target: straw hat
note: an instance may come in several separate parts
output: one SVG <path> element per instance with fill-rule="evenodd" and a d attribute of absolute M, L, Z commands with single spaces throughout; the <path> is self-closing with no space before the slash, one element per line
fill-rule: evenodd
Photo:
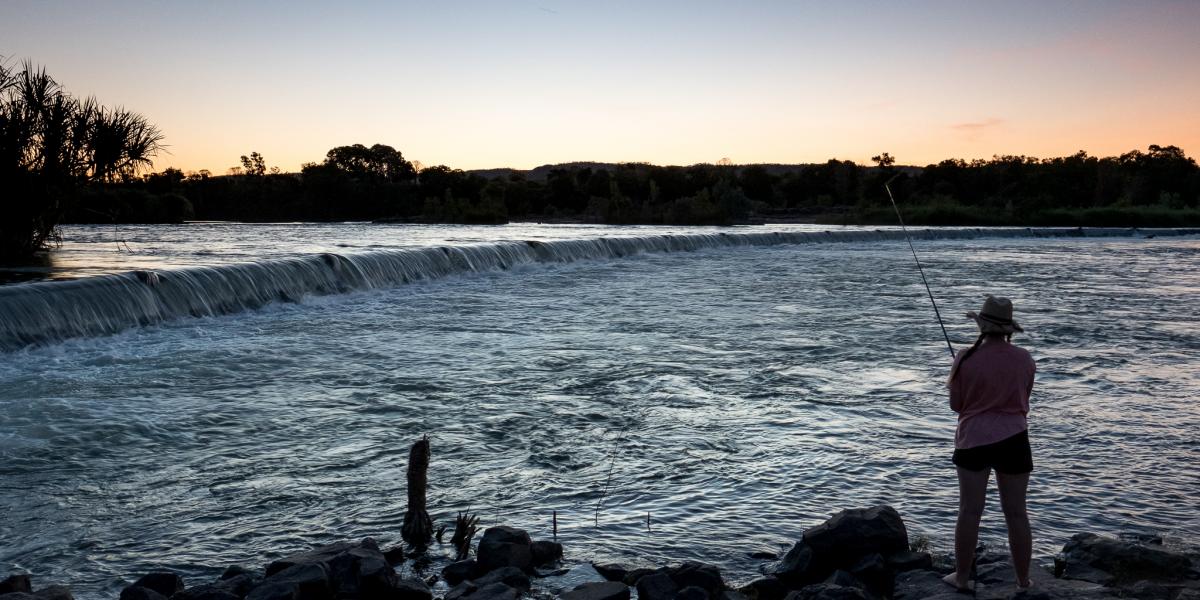
<path fill-rule="evenodd" d="M 1013 309 L 1012 302 L 1006 298 L 988 295 L 979 313 L 972 311 L 966 313 L 966 317 L 975 320 L 979 327 L 981 333 L 993 333 L 1010 334 L 1023 331 L 1022 327 L 1012 319 Z"/>

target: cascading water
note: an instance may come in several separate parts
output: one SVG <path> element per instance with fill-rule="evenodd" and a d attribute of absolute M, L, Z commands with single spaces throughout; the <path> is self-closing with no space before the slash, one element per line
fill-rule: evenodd
<path fill-rule="evenodd" d="M 889 240 L 904 239 L 901 231 L 833 231 L 829 232 L 777 232 L 746 234 L 665 235 L 548 241 L 504 242 L 483 245 L 430 247 L 349 254 L 328 253 L 251 263 L 157 271 L 139 271 L 60 282 L 44 282 L 0 287 L 0 351 L 9 351 L 35 344 L 77 337 L 102 335 L 182 317 L 226 314 L 257 308 L 274 301 L 296 301 L 306 295 L 322 295 L 383 288 L 460 273 L 505 270 L 518 265 L 614 259 L 640 253 L 692 251 L 705 248 Z M 912 231 L 914 238 L 929 240 L 1028 237 L 1101 237 L 1139 235 L 1136 229 L 1025 228 L 1021 229 L 929 229 Z M 1193 229 L 1154 230 L 1154 235 L 1193 235 L 1200 231 Z"/>

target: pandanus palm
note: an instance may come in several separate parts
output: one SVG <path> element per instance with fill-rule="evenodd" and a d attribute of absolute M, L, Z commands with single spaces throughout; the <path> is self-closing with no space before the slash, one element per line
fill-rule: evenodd
<path fill-rule="evenodd" d="M 26 62 L 19 71 L 0 62 L 0 183 L 10 199 L 2 209 L 7 217 L 0 224 L 0 259 L 21 257 L 39 249 L 54 237 L 56 225 L 63 212 L 62 201 L 75 186 L 89 182 L 109 182 L 131 178 L 152 165 L 152 158 L 163 149 L 161 132 L 143 116 L 120 107 L 107 109 L 91 98 L 80 100 L 69 94 L 43 69 Z"/>

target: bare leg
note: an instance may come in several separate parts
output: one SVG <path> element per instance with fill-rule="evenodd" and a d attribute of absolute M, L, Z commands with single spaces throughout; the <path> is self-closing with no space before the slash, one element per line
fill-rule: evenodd
<path fill-rule="evenodd" d="M 979 526 L 985 503 L 987 485 L 991 469 L 984 469 L 980 471 L 972 471 L 957 467 L 960 497 L 959 509 L 955 533 L 955 546 L 956 572 L 944 580 L 960 589 L 966 589 L 975 555 Z"/>
<path fill-rule="evenodd" d="M 997 472 L 997 479 L 1001 503 L 1007 526 L 1009 540 L 1018 586 L 1027 588 L 1030 583 L 1029 577 L 1032 549 L 1032 536 L 1026 506 L 1026 497 L 1029 478 L 1029 474 L 1006 474 Z"/>

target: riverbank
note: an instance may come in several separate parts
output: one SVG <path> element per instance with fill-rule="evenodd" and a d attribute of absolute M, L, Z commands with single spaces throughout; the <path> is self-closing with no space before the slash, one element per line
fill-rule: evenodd
<path fill-rule="evenodd" d="M 515 600 L 519 597 L 587 600 L 679 600 L 722 600 L 949 599 L 963 597 L 940 579 L 952 570 L 952 558 L 923 551 L 919 540 L 910 539 L 902 516 L 888 505 L 842 511 L 822 523 L 809 527 L 782 558 L 760 553 L 762 576 L 748 581 L 727 581 L 717 565 L 690 562 L 647 569 L 572 560 L 569 549 L 553 540 L 533 541 L 525 531 L 507 526 L 491 526 L 463 560 L 451 560 L 452 544 L 436 542 L 429 548 L 399 547 L 384 549 L 373 539 L 331 544 L 269 562 L 260 569 L 231 565 L 213 582 L 186 581 L 167 569 L 133 579 L 119 594 L 120 600 L 370 600 Z M 1181 600 L 1200 598 L 1200 549 L 1166 548 L 1160 536 L 1118 539 L 1083 532 L 1067 540 L 1059 556 L 1035 558 L 1030 591 L 1018 591 L 1007 554 L 987 549 L 978 556 L 972 591 L 977 598 L 1129 598 Z M 13 574 L 0 583 L 0 600 L 73 600 L 69 586 L 43 584 L 35 574 Z M 1053 558 L 1054 569 L 1037 566 Z"/>

